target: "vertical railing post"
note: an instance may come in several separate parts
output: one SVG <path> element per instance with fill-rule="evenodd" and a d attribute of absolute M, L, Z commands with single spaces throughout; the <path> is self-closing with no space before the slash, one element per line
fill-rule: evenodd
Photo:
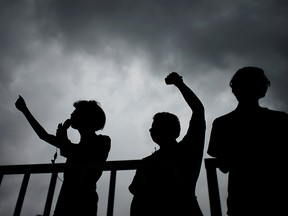
<path fill-rule="evenodd" d="M 221 206 L 219 189 L 217 175 L 216 169 L 217 167 L 217 163 L 216 159 L 207 158 L 206 160 L 205 158 L 205 165 L 207 177 L 207 181 L 208 187 L 209 196 L 210 208 L 211 216 L 222 216 Z"/>
<path fill-rule="evenodd" d="M 115 193 L 116 177 L 117 170 L 116 169 L 112 169 L 111 171 L 110 180 L 109 190 L 108 203 L 107 212 L 107 216 L 113 216 L 114 204 Z"/>
<path fill-rule="evenodd" d="M 58 173 L 56 172 L 52 172 L 52 173 L 49 186 L 46 202 L 44 210 L 43 216 L 49 216 L 50 214 L 53 198 L 56 184 L 57 178 Z"/>
<path fill-rule="evenodd" d="M 20 216 L 20 215 L 22 208 L 26 192 L 29 181 L 30 175 L 30 173 L 25 173 L 23 179 L 22 184 L 20 190 L 18 198 L 14 212 L 13 216 Z"/>
<path fill-rule="evenodd" d="M 3 176 L 3 174 L 1 172 L 0 177 L 0 187 L 2 182 Z"/>

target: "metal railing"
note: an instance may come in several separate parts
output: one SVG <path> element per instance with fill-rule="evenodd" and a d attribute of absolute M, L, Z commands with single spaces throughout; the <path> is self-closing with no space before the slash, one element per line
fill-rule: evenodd
<path fill-rule="evenodd" d="M 143 163 L 141 160 L 124 160 L 122 161 L 108 161 L 102 164 L 98 164 L 90 167 L 70 167 L 63 163 L 53 164 L 41 164 L 19 165 L 10 165 L 0 166 L 0 187 L 4 175 L 23 175 L 23 178 L 14 212 L 13 216 L 20 216 L 28 185 L 31 174 L 40 174 L 51 173 L 51 177 L 44 209 L 43 216 L 48 216 L 50 215 L 53 198 L 57 180 L 57 174 L 69 169 L 91 169 L 92 171 L 97 169 L 101 169 L 104 171 L 110 171 L 110 179 L 108 197 L 107 212 L 107 216 L 113 216 L 114 204 L 115 190 L 117 171 L 126 170 L 134 170 L 138 168 L 143 167 L 152 166 L 152 164 Z M 218 185 L 217 178 L 216 168 L 218 167 L 217 160 L 209 158 L 205 160 L 205 165 L 206 169 L 208 186 L 210 205 L 211 212 L 211 216 L 221 216 L 221 210 Z"/>
<path fill-rule="evenodd" d="M 217 169 L 219 166 L 219 164 L 216 158 L 206 158 L 204 160 L 206 171 L 207 179 L 207 183 L 209 196 L 210 208 L 211 216 L 222 216 L 221 206 L 219 188 L 217 176 Z"/>

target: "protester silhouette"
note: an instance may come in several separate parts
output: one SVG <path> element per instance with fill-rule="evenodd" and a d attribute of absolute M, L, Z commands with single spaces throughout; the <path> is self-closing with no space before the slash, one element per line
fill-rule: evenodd
<path fill-rule="evenodd" d="M 147 163 L 152 164 L 152 167 L 142 168 L 138 168 L 129 189 L 133 196 L 130 212 L 131 216 L 163 216 L 188 215 L 201 216 L 202 214 L 195 193 L 195 189 L 201 166 L 202 160 L 206 126 L 205 121 L 204 107 L 201 102 L 191 89 L 184 83 L 182 77 L 175 72 L 171 72 L 166 78 L 165 81 L 167 85 L 175 85 L 180 91 L 186 102 L 193 112 L 187 133 L 180 142 L 176 141 L 180 133 L 180 124 L 177 116 L 167 112 L 156 113 L 153 118 L 153 122 L 150 131 L 151 138 L 160 148 L 151 155 L 142 159 L 143 163 Z"/>
<path fill-rule="evenodd" d="M 83 100 L 75 102 L 73 105 L 75 109 L 71 115 L 71 117 L 64 122 L 59 124 L 57 129 L 56 136 L 48 133 L 46 131 L 38 122 L 31 113 L 27 107 L 23 98 L 20 95 L 15 104 L 18 110 L 22 112 L 40 139 L 60 149 L 61 155 L 67 158 L 66 163 L 69 166 L 82 166 L 93 165 L 97 163 L 106 161 L 110 148 L 110 140 L 109 136 L 97 134 L 95 132 L 104 128 L 106 119 L 105 113 L 96 101 L 87 101 Z M 78 216 L 83 215 L 88 216 L 97 215 L 97 208 L 98 196 L 96 190 L 96 183 L 101 176 L 102 172 L 101 170 L 92 171 L 86 170 L 72 170 L 64 171 L 64 179 L 55 209 L 54 216 L 65 216 L 69 215 L 74 216 Z M 80 136 L 80 140 L 79 144 L 72 144 L 67 135 L 67 131 L 69 127 L 78 130 Z"/>
<path fill-rule="evenodd" d="M 284 112 L 276 111 L 261 107 L 258 100 L 265 96 L 270 83 L 263 70 L 257 67 L 244 67 L 237 71 L 230 81 L 230 85 L 234 94 L 238 101 L 238 105 L 235 110 L 214 120 L 212 128 L 208 150 L 209 155 L 218 159 L 220 166 L 220 170 L 225 173 L 229 172 L 228 181 L 228 193 L 227 204 L 229 216 L 282 215 L 287 214 L 286 203 L 283 201 L 287 199 L 287 176 L 285 172 L 287 169 L 284 162 L 286 152 L 284 149 L 287 144 L 288 115 Z"/>

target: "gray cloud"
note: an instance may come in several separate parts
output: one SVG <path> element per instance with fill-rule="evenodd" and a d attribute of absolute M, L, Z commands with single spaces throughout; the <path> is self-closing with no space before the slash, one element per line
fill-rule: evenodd
<path fill-rule="evenodd" d="M 117 60 L 121 61 L 121 53 L 126 49 L 136 53 L 138 49 L 146 53 L 156 72 L 164 68 L 172 68 L 176 65 L 184 72 L 189 73 L 192 67 L 194 70 L 193 75 L 198 72 L 204 75 L 213 69 L 222 70 L 225 74 L 228 69 L 230 74 L 245 65 L 257 65 L 265 69 L 275 83 L 273 91 L 282 93 L 272 94 L 278 99 L 285 98 L 286 94 L 285 87 L 280 80 L 287 80 L 287 46 L 286 39 L 288 35 L 285 25 L 287 18 L 288 7 L 286 1 L 222 1 L 218 2 L 208 1 L 105 1 L 85 1 L 81 2 L 75 0 L 71 1 L 49 1 L 44 4 L 35 3 L 38 33 L 41 38 L 60 40 L 67 50 L 80 50 L 94 54 L 105 54 L 105 46 L 115 47 L 119 53 L 114 53 Z"/>

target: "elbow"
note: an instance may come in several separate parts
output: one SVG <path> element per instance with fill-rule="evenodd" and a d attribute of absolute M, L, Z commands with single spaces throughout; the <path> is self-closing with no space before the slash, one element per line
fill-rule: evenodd
<path fill-rule="evenodd" d="M 195 113 L 197 113 L 202 116 L 205 116 L 205 109 L 203 105 L 202 104 L 198 106 L 192 111 Z"/>
<path fill-rule="evenodd" d="M 193 106 L 191 106 L 191 107 L 193 111 L 194 112 L 203 113 L 204 114 L 205 113 L 205 109 L 203 103 L 199 100 L 196 104 L 195 102 Z"/>
<path fill-rule="evenodd" d="M 49 142 L 51 135 L 46 132 L 41 132 L 43 133 L 38 133 L 38 137 L 42 140 L 48 142 Z"/>
<path fill-rule="evenodd" d="M 198 108 L 199 110 L 200 111 L 204 113 L 205 111 L 204 105 L 201 103 L 200 103 Z"/>

